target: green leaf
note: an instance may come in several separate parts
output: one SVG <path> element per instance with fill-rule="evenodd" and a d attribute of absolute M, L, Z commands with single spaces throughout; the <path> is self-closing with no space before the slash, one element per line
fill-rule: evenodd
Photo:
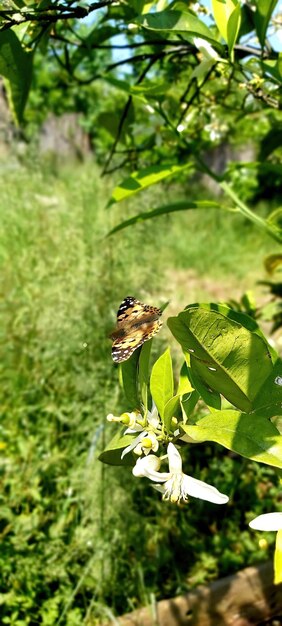
<path fill-rule="evenodd" d="M 256 9 L 254 13 L 254 19 L 256 30 L 260 44 L 261 44 L 262 48 L 264 47 L 265 39 L 268 26 L 271 16 L 274 10 L 278 0 L 257 0 L 256 5 Z"/>
<path fill-rule="evenodd" d="M 177 395 L 181 396 L 186 394 L 192 392 L 194 389 L 189 379 L 189 371 L 186 362 L 184 362 L 181 368 L 180 373 L 179 381 L 177 391 Z"/>
<path fill-rule="evenodd" d="M 150 384 L 151 394 L 161 417 L 164 418 L 164 411 L 166 403 L 173 397 L 173 379 L 172 362 L 169 347 L 159 358 L 155 363 L 152 369 Z"/>
<path fill-rule="evenodd" d="M 232 12 L 228 21 L 227 30 L 227 39 L 230 55 L 232 55 L 234 46 L 237 40 L 238 34 L 240 29 L 241 19 L 241 7 L 239 3 L 238 3 L 233 12 Z"/>
<path fill-rule="evenodd" d="M 280 53 L 279 52 L 278 59 L 273 60 L 261 61 L 260 64 L 263 70 L 277 80 L 280 84 L 282 80 L 282 53 Z"/>
<path fill-rule="evenodd" d="M 231 55 L 239 32 L 241 20 L 241 8 L 238 0 L 212 0 L 212 5 L 215 21 L 220 33 L 227 44 Z"/>
<path fill-rule="evenodd" d="M 182 201 L 171 204 L 162 206 L 157 208 L 153 210 L 140 213 L 133 217 L 126 220 L 119 224 L 110 231 L 107 235 L 107 237 L 117 232 L 137 223 L 171 213 L 180 211 L 184 211 L 192 209 L 223 209 L 225 208 L 215 202 L 211 201 L 197 201 L 193 202 L 185 201 Z"/>
<path fill-rule="evenodd" d="M 200 397 L 200 396 L 197 390 L 195 390 L 191 393 L 187 394 L 185 394 L 181 400 L 181 406 L 184 412 L 184 423 L 186 423 L 185 415 L 189 418 L 193 411 Z"/>
<path fill-rule="evenodd" d="M 168 177 L 192 168 L 192 164 L 188 163 L 182 166 L 174 164 L 158 165 L 152 166 L 136 172 L 121 182 L 114 190 L 111 198 L 108 204 L 110 206 L 115 203 L 124 200 L 125 198 L 133 195 L 154 184 L 155 184 Z"/>
<path fill-rule="evenodd" d="M 24 110 L 28 96 L 32 77 L 32 72 L 33 52 L 26 52 L 21 45 L 15 33 L 12 30 L 0 31 L 0 75 L 4 77 L 5 86 L 7 90 L 8 100 L 16 122 L 18 123 L 22 122 Z"/>
<path fill-rule="evenodd" d="M 249 327 L 256 326 L 255 322 L 246 316 L 217 305 L 192 305 L 176 317 L 168 318 L 168 325 L 172 333 L 181 345 L 184 353 L 190 353 L 191 363 L 191 368 L 204 383 L 209 388 L 221 394 L 237 407 L 247 412 L 253 409 L 254 400 L 273 369 L 270 352 L 266 342 L 256 329 L 252 332 Z M 234 320 L 235 317 L 246 320 L 246 327 Z"/>
<path fill-rule="evenodd" d="M 122 432 L 121 430 L 115 434 L 115 435 L 108 444 L 103 452 L 99 456 L 98 458 L 101 462 L 112 465 L 121 465 L 132 466 L 134 463 L 134 459 L 131 453 L 126 454 L 121 460 L 121 455 L 124 448 L 131 444 L 136 435 L 126 435 L 122 436 Z"/>
<path fill-rule="evenodd" d="M 282 437 L 276 428 L 267 418 L 262 415 L 257 414 L 255 417 L 235 410 L 227 410 L 223 411 L 216 411 L 199 420 L 198 425 L 191 426 L 187 424 L 182 426 L 185 433 L 195 441 L 199 442 L 208 441 L 213 441 L 247 458 L 276 467 L 282 468 Z"/>
<path fill-rule="evenodd" d="M 127 360 L 120 364 L 120 379 L 128 405 L 128 409 L 134 409 L 140 407 L 140 401 L 138 395 L 138 379 L 137 375 L 138 369 L 138 363 L 140 352 L 140 348 L 135 350 L 131 357 Z"/>
<path fill-rule="evenodd" d="M 143 344 L 140 355 L 139 364 L 139 385 L 141 394 L 142 401 L 146 411 L 148 408 L 148 400 L 149 378 L 150 380 L 149 373 L 149 366 L 150 356 L 152 344 L 152 339 Z"/>
<path fill-rule="evenodd" d="M 179 417 L 181 414 L 180 407 L 181 409 L 180 402 L 180 397 L 181 396 L 178 395 L 171 397 L 165 405 L 164 410 L 163 420 L 166 430 L 167 433 L 170 433 L 172 416 L 173 417 Z"/>
<path fill-rule="evenodd" d="M 145 82 L 140 85 L 132 85 L 127 81 L 118 79 L 112 76 L 105 74 L 104 78 L 106 82 L 107 82 L 119 89 L 133 96 L 142 97 L 140 96 L 151 97 L 157 98 L 156 97 L 164 95 L 172 86 L 168 83 L 155 81 L 154 83 L 150 82 L 145 84 Z M 141 99 L 144 100 L 144 98 Z"/>
<path fill-rule="evenodd" d="M 253 402 L 253 409 L 257 410 L 261 413 L 262 411 L 269 417 L 282 415 L 282 361 L 279 357 L 274 365 L 273 369 L 258 393 Z"/>
<path fill-rule="evenodd" d="M 209 408 L 214 409 L 221 410 L 221 398 L 219 393 L 211 389 L 206 385 L 204 380 L 201 379 L 201 372 L 199 372 L 199 368 L 197 366 L 198 363 L 196 359 L 193 359 L 193 365 L 190 369 L 191 371 L 190 375 L 191 381 L 194 387 L 198 392 L 201 397 Z M 189 354 L 189 359 L 192 366 L 190 358 Z"/>
<path fill-rule="evenodd" d="M 146 29 L 157 31 L 170 31 L 173 33 L 185 33 L 191 37 L 201 37 L 210 42 L 216 47 L 222 49 L 218 42 L 211 35 L 210 29 L 197 17 L 188 11 L 165 10 L 154 13 L 148 13 L 137 19 L 136 22 Z"/>

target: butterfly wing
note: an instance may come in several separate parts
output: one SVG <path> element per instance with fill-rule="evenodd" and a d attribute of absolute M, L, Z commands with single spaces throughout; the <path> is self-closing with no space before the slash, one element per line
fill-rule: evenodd
<path fill-rule="evenodd" d="M 132 321 L 136 318 L 142 316 L 143 313 L 146 306 L 136 299 L 134 297 L 128 296 L 122 302 L 119 307 L 117 314 L 117 327 L 125 324 L 128 320 Z"/>
<path fill-rule="evenodd" d="M 133 297 L 127 296 L 120 305 L 117 315 L 117 328 L 112 335 L 113 342 L 112 349 L 112 357 L 114 361 L 118 363 L 127 360 L 137 348 L 156 334 L 162 325 L 162 321 L 158 318 L 163 314 L 160 309 L 142 303 Z"/>
<path fill-rule="evenodd" d="M 112 357 L 115 363 L 119 363 L 128 359 L 136 349 L 142 345 L 146 341 L 150 339 L 158 332 L 162 325 L 162 321 L 158 319 L 151 321 L 146 321 L 135 328 L 130 328 L 125 336 L 115 339 L 112 346 Z"/>

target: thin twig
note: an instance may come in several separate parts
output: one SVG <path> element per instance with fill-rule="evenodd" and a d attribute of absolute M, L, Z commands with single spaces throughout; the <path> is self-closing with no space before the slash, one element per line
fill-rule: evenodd
<path fill-rule="evenodd" d="M 119 122 L 118 131 L 109 155 L 108 159 L 107 159 L 103 169 L 102 175 L 108 174 L 108 167 L 112 159 L 115 152 L 116 147 L 119 141 L 124 123 L 132 101 L 132 96 L 129 96 L 128 100 L 125 106 Z M 155 57 L 151 58 L 149 62 L 142 72 L 137 81 L 136 85 L 140 84 L 152 66 L 158 59 L 160 55 L 155 55 Z"/>

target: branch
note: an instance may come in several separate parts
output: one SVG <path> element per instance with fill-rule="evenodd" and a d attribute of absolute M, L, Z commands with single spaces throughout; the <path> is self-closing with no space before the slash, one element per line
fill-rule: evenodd
<path fill-rule="evenodd" d="M 119 123 L 117 134 L 112 147 L 108 158 L 103 169 L 102 175 L 108 174 L 108 168 L 115 152 L 116 147 L 119 141 L 124 123 L 126 119 L 128 112 L 132 102 L 132 96 L 129 97 L 125 106 L 121 117 Z M 152 66 L 158 59 L 160 55 L 155 55 L 155 57 L 151 58 L 149 62 L 142 72 L 137 81 L 136 85 L 140 84 Z"/>
<path fill-rule="evenodd" d="M 56 7 L 45 8 L 43 9 L 37 8 L 26 10 L 26 6 L 23 10 L 13 10 L 9 9 L 5 10 L 0 10 L 0 18 L 8 21 L 0 27 L 0 31 L 8 29 L 12 26 L 21 24 L 29 21 L 54 23 L 60 20 L 65 20 L 77 18 L 80 19 L 86 17 L 94 11 L 111 5 L 116 1 L 114 0 L 101 0 L 101 1 L 90 4 L 89 7 L 84 7 L 76 6 L 71 10 L 63 5 L 59 5 Z"/>

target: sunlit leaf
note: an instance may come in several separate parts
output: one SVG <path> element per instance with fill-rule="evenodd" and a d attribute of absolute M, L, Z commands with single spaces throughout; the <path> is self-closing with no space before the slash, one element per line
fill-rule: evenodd
<path fill-rule="evenodd" d="M 252 333 L 251 328 L 256 326 L 253 320 L 241 313 L 234 312 L 218 305 L 195 305 L 189 307 L 177 316 L 168 319 L 168 325 L 172 333 L 181 345 L 184 352 L 190 354 L 192 374 L 195 372 L 208 388 L 223 395 L 235 406 L 247 412 L 252 410 L 254 400 L 262 386 L 271 374 L 273 370 L 270 351 L 266 342 L 256 329 Z M 246 327 L 234 320 L 235 316 L 239 319 L 246 321 Z"/>
<path fill-rule="evenodd" d="M 263 410 L 265 415 L 269 418 L 275 416 L 282 415 L 282 359 L 277 359 L 268 378 L 264 382 L 253 401 L 253 409 L 259 412 Z"/>
<path fill-rule="evenodd" d="M 172 362 L 169 347 L 159 358 L 155 363 L 152 369 L 150 384 L 150 388 L 153 399 L 158 409 L 159 413 L 162 418 L 164 417 L 164 411 L 166 403 L 173 397 L 173 379 Z"/>
<path fill-rule="evenodd" d="M 167 433 L 169 433 L 171 428 L 171 421 L 173 417 L 178 417 L 181 415 L 180 406 L 180 397 L 181 396 L 177 395 L 169 399 L 164 408 L 163 420 Z"/>
<path fill-rule="evenodd" d="M 180 373 L 178 386 L 177 390 L 177 394 L 179 395 L 183 395 L 192 392 L 194 388 L 193 387 L 190 380 L 189 379 L 189 373 L 187 364 L 184 362 L 181 368 Z"/>
<path fill-rule="evenodd" d="M 135 224 L 142 222 L 146 220 L 151 219 L 175 212 L 184 211 L 194 209 L 198 209 L 202 210 L 209 209 L 221 209 L 225 210 L 224 207 L 215 202 L 211 201 L 197 201 L 193 202 L 185 201 L 182 201 L 171 204 L 162 206 L 157 208 L 150 211 L 140 213 L 133 217 L 126 220 L 119 224 L 108 233 L 108 237 L 109 236 L 117 232 Z"/>
<path fill-rule="evenodd" d="M 256 0 L 256 9 L 254 13 L 254 20 L 257 34 L 262 48 L 264 47 L 265 39 L 268 26 L 271 16 L 274 10 L 278 0 Z"/>
<path fill-rule="evenodd" d="M 216 411 L 206 416 L 198 421 L 197 425 L 183 425 L 183 429 L 187 435 L 197 442 L 212 441 L 222 445 L 227 448 L 247 458 L 279 468 L 282 468 L 282 437 L 279 433 L 274 425 L 263 415 L 251 415 L 232 410 L 224 410 L 222 411 Z"/>
<path fill-rule="evenodd" d="M 108 206 L 121 201 L 127 197 L 131 196 L 154 184 L 155 184 L 168 177 L 192 168 L 191 162 L 181 166 L 175 164 L 155 165 L 136 172 L 121 182 L 114 190 L 111 198 L 108 204 Z"/>
<path fill-rule="evenodd" d="M 212 6 L 215 20 L 220 33 L 225 41 L 227 42 L 230 54 L 232 53 L 238 34 L 240 28 L 241 18 L 241 8 L 238 0 L 212 0 Z"/>
<path fill-rule="evenodd" d="M 152 344 L 152 339 L 143 344 L 140 355 L 139 361 L 138 374 L 140 391 L 141 393 L 142 402 L 146 411 L 148 407 L 148 400 L 149 378 L 150 380 L 149 373 L 149 368 L 150 356 Z"/>
<path fill-rule="evenodd" d="M 198 370 L 197 363 L 198 363 L 196 359 L 193 359 L 193 365 L 190 369 L 190 376 L 192 384 L 206 404 L 210 409 L 214 409 L 221 410 L 221 398 L 219 393 L 210 388 L 206 385 L 204 380 L 201 379 L 201 375 Z"/>
<path fill-rule="evenodd" d="M 212 37 L 210 29 L 197 17 L 188 11 L 166 10 L 155 13 L 149 13 L 144 15 L 137 20 L 137 23 L 147 29 L 158 31 L 170 31 L 174 33 L 184 33 L 192 37 L 201 37 L 212 43 L 216 48 L 221 48 L 217 41 Z"/>

